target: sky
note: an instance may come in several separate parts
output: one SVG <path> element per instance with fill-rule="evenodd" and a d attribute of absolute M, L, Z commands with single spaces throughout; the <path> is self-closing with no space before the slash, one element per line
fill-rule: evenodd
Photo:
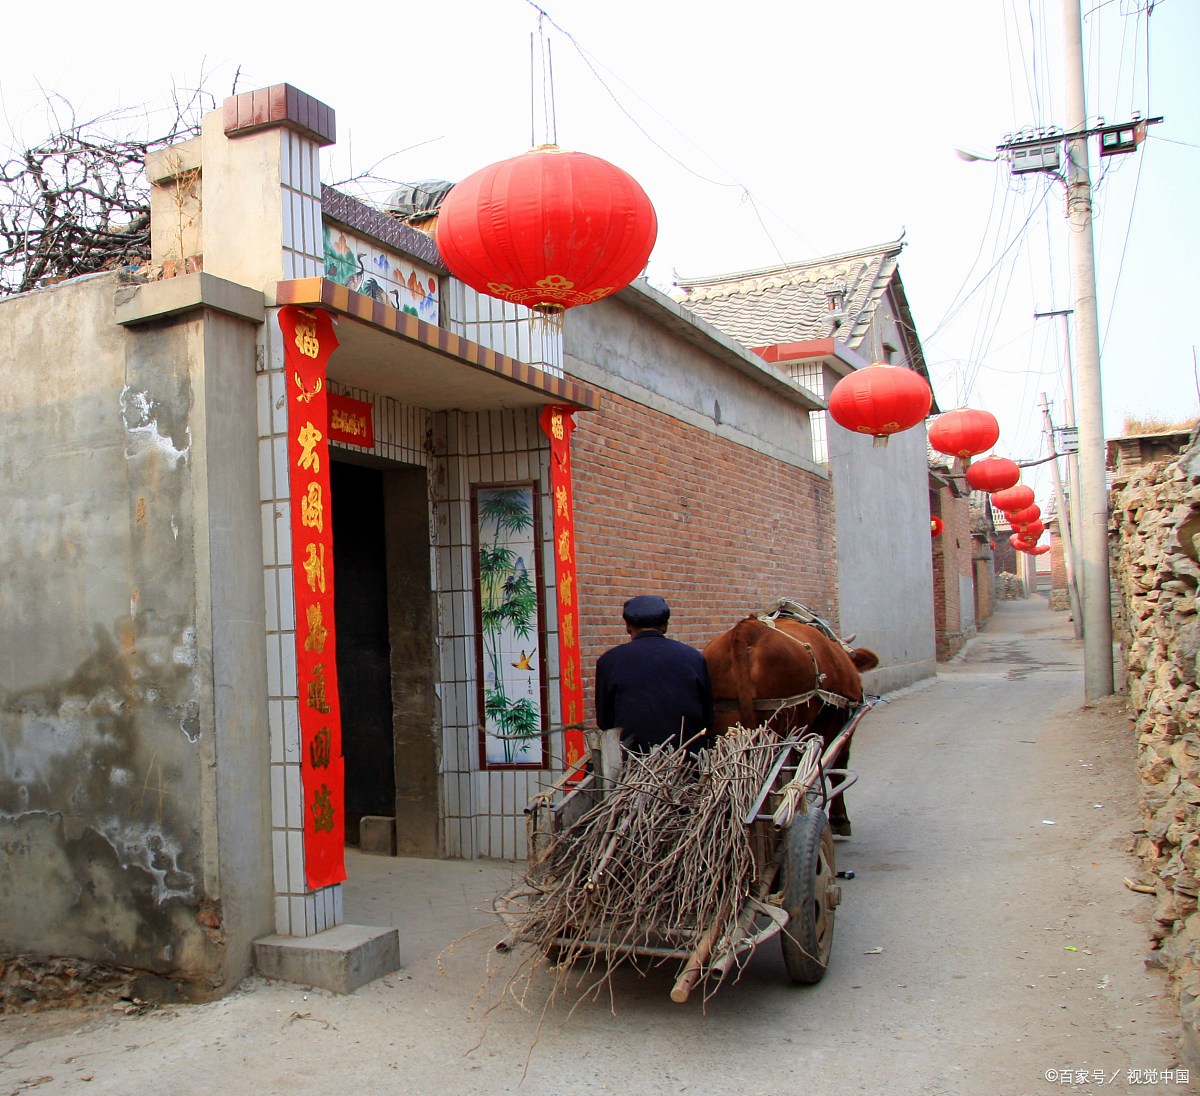
<path fill-rule="evenodd" d="M 323 179 L 365 198 L 382 198 L 398 182 L 458 178 L 548 140 L 610 160 L 637 178 L 655 205 L 660 230 L 646 277 L 668 292 L 674 279 L 802 261 L 904 238 L 900 270 L 940 408 L 983 407 L 1001 421 L 997 455 L 1032 461 L 1047 453 L 1038 403 L 1045 392 L 1057 425 L 1064 421 L 1067 359 L 1063 320 L 1033 316 L 1073 305 L 1063 184 L 1044 174 L 1012 176 L 1006 162 L 962 161 L 955 147 L 986 154 L 1022 128 L 1066 124 L 1066 78 L 1061 48 L 1064 0 L 841 0 L 754 0 L 738 5 L 652 0 L 446 0 L 420 7 L 355 7 L 353 17 L 308 23 L 292 8 L 213 0 L 189 10 L 131 0 L 118 27 L 104 9 L 87 10 L 46 34 L 42 12 L 25 4 L 6 14 L 7 40 L 24 44 L 0 67 L 0 142 L 9 148 L 47 133 L 46 94 L 61 96 L 81 119 L 124 109 L 128 129 L 161 131 L 172 94 L 202 87 L 215 106 L 229 93 L 289 82 L 335 108 L 339 141 L 326 152 Z M 1200 0 L 1082 0 L 1089 122 L 1163 116 L 1136 153 L 1101 161 L 1091 146 L 1105 434 L 1115 436 L 1128 416 L 1178 421 L 1200 414 L 1197 371 L 1200 220 L 1192 194 L 1200 167 Z M 1042 464 L 1024 474 L 1045 510 L 1052 486 Z M 547 71 L 552 72 L 552 109 L 546 106 Z"/>

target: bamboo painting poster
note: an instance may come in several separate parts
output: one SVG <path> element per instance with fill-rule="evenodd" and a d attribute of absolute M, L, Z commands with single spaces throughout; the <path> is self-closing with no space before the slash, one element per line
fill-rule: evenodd
<path fill-rule="evenodd" d="M 548 763 L 544 721 L 544 685 L 540 534 L 536 492 L 532 484 L 479 486 L 473 490 L 472 507 L 475 542 L 477 628 L 476 646 L 481 722 L 481 762 L 488 768 L 543 767 Z"/>

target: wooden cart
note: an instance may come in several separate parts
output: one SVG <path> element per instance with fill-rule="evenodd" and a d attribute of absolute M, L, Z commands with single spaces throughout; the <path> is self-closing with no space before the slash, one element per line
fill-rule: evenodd
<path fill-rule="evenodd" d="M 856 781 L 854 772 L 828 767 L 878 698 L 870 697 L 851 710 L 838 735 L 825 746 L 816 734 L 801 734 L 770 744 L 774 754 L 769 773 L 744 821 L 753 854 L 754 878 L 732 930 L 717 932 L 694 925 L 655 925 L 652 932 L 638 932 L 636 943 L 614 945 L 612 940 L 556 939 L 551 950 L 579 952 L 585 949 L 683 962 L 670 996 L 677 1002 L 685 1002 L 702 976 L 721 978 L 751 950 L 774 936 L 779 936 L 789 977 L 796 983 L 814 984 L 824 976 L 831 954 L 836 910 L 841 898 L 832 835 L 827 817 L 828 803 Z M 526 809 L 531 867 L 537 865 L 564 831 L 576 823 L 621 777 L 623 755 L 615 731 L 587 733 L 590 757 L 532 800 Z M 498 946 L 502 951 L 528 940 L 519 929 L 531 892 L 519 885 L 497 899 L 495 908 L 512 934 Z"/>

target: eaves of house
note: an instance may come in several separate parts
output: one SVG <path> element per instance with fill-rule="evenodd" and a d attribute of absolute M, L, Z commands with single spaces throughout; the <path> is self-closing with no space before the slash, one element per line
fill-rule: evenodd
<path fill-rule="evenodd" d="M 682 306 L 747 345 L 767 361 L 779 363 L 818 359 L 840 377 L 870 362 L 868 340 L 881 302 L 889 296 L 901 343 L 897 357 L 928 380 L 928 371 L 898 269 L 898 257 L 904 245 L 903 239 L 813 260 L 714 276 L 676 279 Z"/>

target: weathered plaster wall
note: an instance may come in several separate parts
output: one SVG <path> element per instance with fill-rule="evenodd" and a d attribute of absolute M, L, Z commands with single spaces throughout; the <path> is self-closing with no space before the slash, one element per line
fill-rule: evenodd
<path fill-rule="evenodd" d="M 113 322 L 117 277 L 101 275 L 0 303 L 0 438 L 0 503 L 7 518 L 0 549 L 0 893 L 0 951 L 66 955 L 154 972 L 202 993 L 245 970 L 250 932 L 270 931 L 251 877 L 236 894 L 221 891 L 221 855 L 240 857 L 243 870 L 259 862 L 253 816 L 267 800 L 249 766 L 265 720 L 251 678 L 262 662 L 262 596 L 252 428 L 248 461 L 237 434 L 247 413 L 253 427 L 253 328 L 239 320 L 206 326 L 199 318 L 179 319 L 128 331 Z M 218 772 L 217 756 L 236 754 L 239 763 Z M 244 564 L 257 551 L 259 565 L 249 573 Z M 254 501 L 245 509 L 247 478 Z"/>
<path fill-rule="evenodd" d="M 885 449 L 874 447 L 871 440 L 828 421 L 829 450 L 836 510 L 836 531 L 840 584 L 840 617 L 843 634 L 856 634 L 855 644 L 873 649 L 881 658 L 881 666 L 864 677 L 867 690 L 882 694 L 934 675 L 936 667 L 933 607 L 933 577 L 927 516 L 929 509 L 926 433 L 922 427 L 891 436 Z"/>
<path fill-rule="evenodd" d="M 1124 600 L 1126 626 L 1116 632 L 1125 661 L 1127 687 L 1137 736 L 1142 818 L 1134 846 L 1157 893 L 1153 947 L 1179 1000 L 1184 1039 L 1192 1064 L 1200 1063 L 1200 911 L 1196 910 L 1200 881 L 1200 619 L 1197 615 L 1197 592 L 1200 585 L 1200 439 L 1193 435 L 1190 445 L 1176 460 L 1145 466 L 1113 486 L 1112 509 L 1115 555 L 1114 578 Z"/>

